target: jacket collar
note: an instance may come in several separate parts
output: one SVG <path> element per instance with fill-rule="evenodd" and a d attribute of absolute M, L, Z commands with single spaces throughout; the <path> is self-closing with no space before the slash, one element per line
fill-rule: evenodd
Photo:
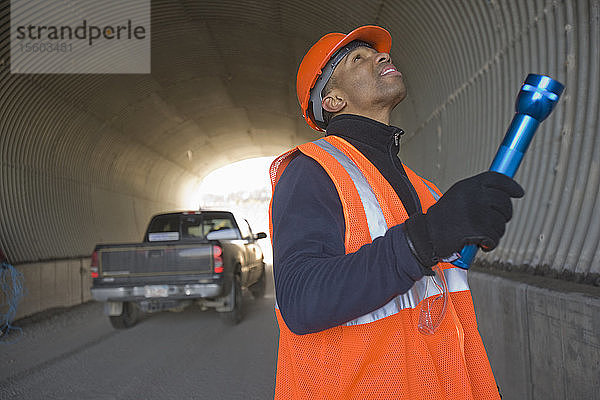
<path fill-rule="evenodd" d="M 403 130 L 395 126 L 387 125 L 369 118 L 352 114 L 343 114 L 333 117 L 329 123 L 326 131 L 326 135 L 333 135 L 351 139 L 368 145 L 382 151 L 387 151 L 391 143 L 394 143 L 396 137 L 403 134 Z"/>

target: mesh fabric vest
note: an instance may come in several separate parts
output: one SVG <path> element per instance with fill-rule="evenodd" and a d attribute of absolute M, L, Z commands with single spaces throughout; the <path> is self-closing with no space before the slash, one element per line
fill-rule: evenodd
<path fill-rule="evenodd" d="M 280 331 L 275 396 L 276 400 L 299 399 L 499 399 L 498 391 L 477 326 L 471 295 L 466 282 L 466 272 L 448 263 L 440 263 L 441 267 L 450 279 L 456 275 L 462 281 L 453 288 L 449 279 L 450 294 L 445 318 L 434 335 L 423 335 L 417 329 L 420 307 L 409 293 L 399 296 L 381 309 L 345 324 L 312 334 L 296 335 L 287 328 L 279 310 L 275 309 Z M 354 147 L 339 137 L 329 136 L 314 142 L 304 144 L 278 157 L 272 164 L 270 173 L 274 189 L 284 169 L 299 151 L 315 160 L 324 168 L 336 187 L 342 204 L 346 229 L 344 241 L 346 253 L 352 253 L 364 245 L 372 242 L 373 220 L 369 210 L 374 207 L 382 214 L 384 229 L 403 223 L 409 217 L 395 191 L 377 169 Z M 405 166 L 405 170 L 418 195 L 424 212 L 442 195 L 435 186 L 419 177 Z M 368 185 L 372 203 L 365 203 L 365 189 L 357 183 L 357 170 Z"/>

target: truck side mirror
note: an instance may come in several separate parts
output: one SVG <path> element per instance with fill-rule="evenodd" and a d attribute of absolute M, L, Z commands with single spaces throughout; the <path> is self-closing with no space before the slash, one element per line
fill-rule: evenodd
<path fill-rule="evenodd" d="M 255 240 L 263 239 L 267 238 L 267 236 L 265 232 L 260 232 L 255 235 Z"/>

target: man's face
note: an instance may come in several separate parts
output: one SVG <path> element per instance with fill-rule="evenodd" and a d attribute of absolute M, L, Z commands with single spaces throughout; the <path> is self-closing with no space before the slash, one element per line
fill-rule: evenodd
<path fill-rule="evenodd" d="M 350 52 L 338 65 L 333 74 L 336 83 L 335 87 L 340 91 L 340 95 L 348 104 L 348 111 L 368 111 L 375 108 L 391 107 L 392 109 L 406 97 L 406 88 L 404 84 L 402 75 L 391 62 L 389 54 L 385 53 L 379 53 L 372 48 L 361 46 Z"/>

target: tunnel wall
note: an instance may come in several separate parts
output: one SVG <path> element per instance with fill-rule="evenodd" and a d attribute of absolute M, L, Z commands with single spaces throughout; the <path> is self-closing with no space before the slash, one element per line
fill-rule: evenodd
<path fill-rule="evenodd" d="M 23 276 L 26 291 L 16 311 L 15 320 L 32 315 L 44 310 L 74 306 L 91 300 L 91 293 L 90 258 L 73 258 L 67 260 L 63 259 L 22 264 L 15 267 Z M 6 301 L 0 297 L 0 300 Z"/>
<path fill-rule="evenodd" d="M 61 94 L 57 87 L 48 87 L 34 77 L 6 75 L 0 75 L 0 195 L 3 201 L 0 210 L 0 245 L 10 260 L 24 276 L 26 292 L 15 318 L 20 318 L 49 308 L 70 306 L 90 300 L 90 274 L 88 258 L 96 243 L 140 241 L 150 215 L 166 210 L 184 208 L 183 197 L 193 184 L 199 182 L 198 177 L 157 154 L 151 149 L 128 138 L 125 134 Z"/>
<path fill-rule="evenodd" d="M 409 8 L 414 18 L 407 18 L 398 31 L 400 37 L 420 38 L 403 42 L 399 50 L 400 60 L 412 60 L 403 65 L 409 86 L 410 107 L 400 108 L 398 121 L 407 123 L 408 137 L 403 140 L 401 155 L 408 164 L 435 181 L 444 191 L 456 180 L 487 169 L 514 113 L 514 103 L 519 89 L 528 72 L 546 74 L 565 84 L 566 88 L 554 112 L 541 126 L 515 178 L 526 189 L 525 199 L 515 201 L 515 214 L 498 249 L 488 255 L 480 255 L 482 261 L 570 279 L 585 280 L 593 284 L 600 274 L 600 141 L 599 130 L 600 60 L 600 2 L 584 0 L 572 1 L 510 1 L 465 2 L 412 2 Z M 437 29 L 418 29 L 423 24 Z M 411 35 L 417 29 L 422 35 Z"/>
<path fill-rule="evenodd" d="M 469 278 L 478 324 L 495 377 L 504 399 L 546 399 L 550 400 L 579 399 L 597 399 L 600 386 L 600 317 L 600 298 L 586 285 L 569 284 L 558 285 L 555 279 L 532 276 L 528 274 L 501 273 L 501 276 L 471 271 Z"/>

